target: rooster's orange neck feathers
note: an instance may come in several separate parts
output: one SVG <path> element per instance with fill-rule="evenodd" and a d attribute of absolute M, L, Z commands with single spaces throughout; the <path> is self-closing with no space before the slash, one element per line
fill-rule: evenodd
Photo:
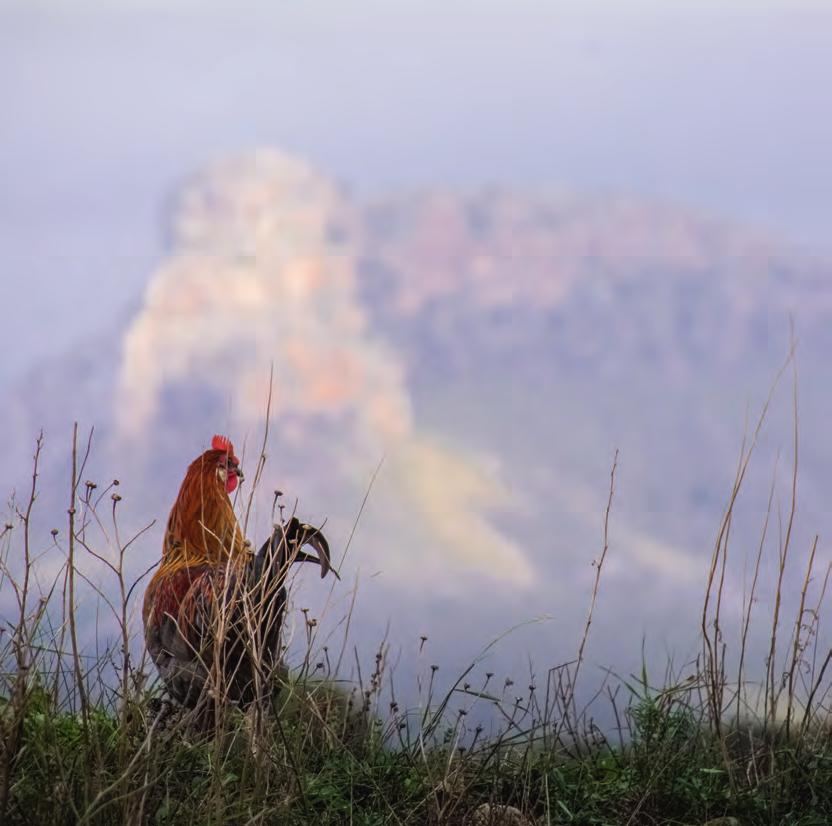
<path fill-rule="evenodd" d="M 206 563 L 215 565 L 245 557 L 244 538 L 222 480 L 217 472 L 223 458 L 218 447 L 201 455 L 190 465 L 169 518 L 164 544 L 163 567 L 182 567 Z M 223 453 L 231 446 L 223 446 Z"/>

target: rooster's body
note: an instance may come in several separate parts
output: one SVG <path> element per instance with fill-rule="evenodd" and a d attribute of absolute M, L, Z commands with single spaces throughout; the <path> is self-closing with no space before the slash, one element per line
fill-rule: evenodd
<path fill-rule="evenodd" d="M 229 498 L 242 476 L 232 445 L 223 437 L 215 437 L 212 447 L 190 465 L 167 523 L 161 564 L 146 589 L 143 610 L 146 646 L 171 696 L 185 706 L 195 707 L 204 699 L 221 697 L 245 706 L 268 695 L 280 652 L 280 632 L 286 599 L 284 583 L 289 563 L 299 560 L 320 562 L 322 577 L 330 570 L 328 545 L 320 532 L 294 518 L 277 529 L 255 557 L 246 543 Z M 298 551 L 307 542 L 319 553 L 317 558 Z"/>

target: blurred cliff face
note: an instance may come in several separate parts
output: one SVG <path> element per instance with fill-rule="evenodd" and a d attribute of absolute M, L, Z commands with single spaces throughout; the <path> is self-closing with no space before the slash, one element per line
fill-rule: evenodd
<path fill-rule="evenodd" d="M 172 253 L 152 278 L 142 308 L 127 330 L 120 376 L 119 427 L 125 438 L 141 434 L 158 417 L 165 389 L 195 377 L 232 404 L 234 413 L 247 423 L 263 419 L 269 376 L 262 366 L 274 363 L 273 411 L 276 417 L 289 420 L 322 418 L 346 426 L 369 447 L 406 434 L 411 428 L 411 413 L 400 362 L 368 328 L 366 313 L 356 296 L 354 216 L 333 185 L 302 164 L 275 153 L 263 153 L 217 166 L 184 188 L 172 217 Z"/>
<path fill-rule="evenodd" d="M 489 524 L 481 512 L 495 500 L 500 484 L 496 475 L 420 432 L 414 421 L 405 363 L 373 326 L 359 293 L 360 218 L 331 183 L 301 163 L 276 153 L 263 152 L 218 165 L 185 187 L 173 214 L 172 254 L 150 281 L 143 306 L 125 335 L 116 393 L 116 437 L 129 450 L 131 443 L 145 443 L 148 433 L 205 426 L 211 418 L 230 416 L 230 427 L 254 438 L 264 425 L 271 384 L 274 449 L 281 474 L 298 477 L 298 488 L 318 487 L 322 476 L 333 497 L 359 482 L 368 483 L 368 469 L 389 453 L 388 498 L 397 523 L 426 528 L 416 567 L 386 552 L 386 563 L 412 584 L 427 584 L 440 573 L 442 559 L 465 559 L 470 572 L 517 585 L 528 585 L 532 574 L 525 555 L 514 541 Z M 191 388 L 193 401 L 170 405 L 169 398 L 185 396 L 183 388 Z M 250 440 L 248 456 L 257 459 Z"/>
<path fill-rule="evenodd" d="M 487 0 L 483 2 L 399 2 L 311 0 L 302 4 L 252 0 L 244 16 L 229 0 L 124 0 L 116 5 L 108 0 L 7 0 L 0 9 L 0 81 L 6 113 L 0 125 L 0 303 L 17 309 L 4 317 L 4 332 L 17 351 L 0 362 L 0 388 L 42 359 L 103 328 L 101 315 L 125 311 L 163 252 L 158 211 L 183 175 L 230 151 L 265 144 L 292 147 L 364 192 L 437 184 L 458 188 L 496 182 L 517 187 L 564 187 L 581 192 L 617 192 L 691 206 L 772 229 L 781 237 L 829 251 L 828 194 L 832 188 L 832 125 L 823 78 L 832 74 L 832 5 L 821 0 L 744 0 L 617 3 L 613 0 Z"/>
<path fill-rule="evenodd" d="M 374 473 L 381 464 L 341 573 L 358 576 L 365 594 L 355 628 L 361 639 L 376 641 L 387 617 L 411 635 L 418 627 L 438 636 L 449 655 L 474 648 L 515 622 L 550 613 L 557 621 L 534 631 L 524 645 L 541 657 L 567 657 L 580 628 L 599 550 L 613 451 L 622 451 L 605 594 L 594 625 L 599 662 L 636 650 L 642 634 L 656 628 L 664 641 L 690 635 L 717 522 L 732 482 L 747 403 L 762 399 L 788 348 L 790 314 L 801 337 L 801 371 L 811 376 L 809 409 L 802 418 L 803 440 L 814 448 L 801 464 L 806 533 L 824 528 L 823 481 L 828 456 L 821 413 L 828 400 L 832 288 L 828 267 L 795 258 L 764 239 L 681 212 L 624 199 L 550 198 L 500 190 L 465 196 L 436 192 L 362 200 L 350 197 L 314 168 L 276 151 L 260 151 L 212 164 L 183 186 L 169 214 L 169 247 L 129 322 L 87 348 L 51 363 L 18 387 L 3 406 L 6 432 L 15 434 L 6 473 L 23 479 L 33 431 L 42 424 L 50 441 L 39 508 L 61 514 L 68 422 L 97 426 L 90 475 L 121 477 L 124 515 L 138 525 L 166 516 L 186 465 L 218 430 L 232 435 L 251 481 L 270 411 L 264 478 L 254 502 L 248 534 L 255 540 L 270 530 L 274 489 L 281 488 L 305 518 L 323 524 L 337 554 L 346 547 Z M 764 513 L 773 458 L 788 435 L 789 395 L 772 409 L 769 438 L 760 445 L 759 476 L 750 478 L 734 531 L 755 530 Z M 137 546 L 137 573 L 159 553 L 159 526 Z M 739 578 L 727 613 L 741 605 Z"/>

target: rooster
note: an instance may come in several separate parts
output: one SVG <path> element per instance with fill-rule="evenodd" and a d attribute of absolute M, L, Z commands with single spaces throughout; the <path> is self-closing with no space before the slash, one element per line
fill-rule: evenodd
<path fill-rule="evenodd" d="M 322 579 L 331 569 L 329 545 L 320 531 L 294 517 L 277 526 L 256 555 L 252 553 L 238 522 L 229 497 L 244 478 L 232 444 L 225 436 L 214 436 L 211 447 L 190 464 L 169 517 L 164 538 L 162 562 L 145 590 L 143 611 L 146 647 L 171 697 L 190 709 L 221 697 L 245 707 L 271 696 L 270 678 L 279 662 L 281 628 L 286 602 L 285 580 L 290 564 L 298 560 L 319 563 Z M 317 557 L 300 550 L 304 545 L 312 546 Z"/>

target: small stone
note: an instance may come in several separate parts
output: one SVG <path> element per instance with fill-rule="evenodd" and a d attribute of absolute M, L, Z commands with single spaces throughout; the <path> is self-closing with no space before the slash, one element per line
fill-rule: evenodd
<path fill-rule="evenodd" d="M 720 817 L 709 820 L 702 825 L 704 826 L 741 826 L 740 822 L 737 818 L 731 817 Z"/>
<path fill-rule="evenodd" d="M 511 806 L 487 803 L 481 805 L 475 809 L 468 819 L 468 826 L 533 826 L 532 821 L 525 817 L 519 809 Z"/>

